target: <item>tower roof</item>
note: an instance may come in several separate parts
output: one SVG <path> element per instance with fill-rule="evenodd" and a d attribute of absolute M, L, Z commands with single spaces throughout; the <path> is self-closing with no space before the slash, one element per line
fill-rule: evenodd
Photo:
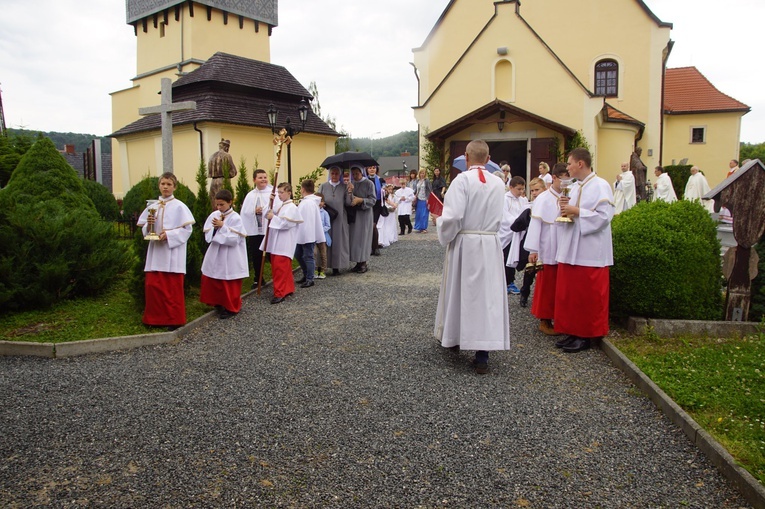
<path fill-rule="evenodd" d="M 218 52 L 200 67 L 173 83 L 173 101 L 195 101 L 198 109 L 173 113 L 172 120 L 174 126 L 204 122 L 211 122 L 269 128 L 267 113 L 269 105 L 273 104 L 284 115 L 291 116 L 294 123 L 298 122 L 298 106 L 301 99 L 312 99 L 311 95 L 286 68 L 277 65 Z M 160 129 L 160 115 L 149 115 L 130 124 L 109 135 L 113 137 Z M 340 135 L 309 109 L 305 132 L 335 136 Z"/>
<path fill-rule="evenodd" d="M 278 0 L 194 0 L 192 2 L 265 23 L 272 26 L 278 26 Z M 146 17 L 173 7 L 179 6 L 185 3 L 191 3 L 186 0 L 126 0 L 126 7 L 127 23 L 132 24 Z"/>

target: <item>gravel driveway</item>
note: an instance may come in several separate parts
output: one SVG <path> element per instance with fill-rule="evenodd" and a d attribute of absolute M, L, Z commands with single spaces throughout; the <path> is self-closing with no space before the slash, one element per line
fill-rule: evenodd
<path fill-rule="evenodd" d="M 186 507 L 573 508 L 639 508 L 654 507 L 735 508 L 748 506 L 689 440 L 642 396 L 598 349 L 566 356 L 557 350 L 514 296 L 510 296 L 512 350 L 492 354 L 490 375 L 476 376 L 469 363 L 473 352 L 453 353 L 440 348 L 432 334 L 443 253 L 433 233 L 406 236 L 371 260 L 369 273 L 326 278 L 279 305 L 270 305 L 270 287 L 260 296 L 249 296 L 239 317 L 203 325 L 177 344 L 65 359 L 0 357 L 0 454 L 0 507 Z"/>

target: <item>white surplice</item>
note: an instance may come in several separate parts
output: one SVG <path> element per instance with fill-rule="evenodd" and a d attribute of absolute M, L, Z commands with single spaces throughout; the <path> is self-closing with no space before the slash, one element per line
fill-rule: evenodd
<path fill-rule="evenodd" d="M 239 213 L 248 236 L 264 235 L 268 226 L 268 222 L 266 218 L 266 214 L 269 209 L 269 203 L 273 187 L 269 184 L 262 191 L 256 188 L 252 190 L 246 195 L 240 212 Z M 273 208 L 278 209 L 281 204 L 281 200 L 275 195 L 274 200 Z M 262 211 L 259 218 L 256 213 L 257 207 L 262 207 Z"/>
<path fill-rule="evenodd" d="M 531 219 L 524 243 L 524 248 L 530 253 L 537 253 L 539 262 L 548 265 L 556 265 L 557 239 L 557 231 L 555 227 L 555 220 L 560 214 L 558 203 L 559 194 L 551 187 L 535 198 L 532 204 Z"/>
<path fill-rule="evenodd" d="M 302 244 L 324 242 L 325 238 L 320 212 L 320 206 L 321 198 L 314 194 L 303 197 L 298 204 L 298 209 L 303 220 L 299 225 L 297 229 L 297 244 Z"/>
<path fill-rule="evenodd" d="M 145 271 L 150 273 L 151 271 L 186 274 L 186 262 L 187 242 L 192 232 L 192 226 L 195 222 L 192 213 L 184 203 L 172 196 L 166 199 L 159 197 L 159 205 L 155 225 L 155 230 L 157 234 L 165 232 L 167 239 L 163 241 L 150 241 L 146 258 Z M 141 226 L 144 235 L 148 234 L 148 209 L 144 209 L 137 222 L 137 226 Z"/>
<path fill-rule="evenodd" d="M 713 213 L 713 200 L 702 200 L 702 197 L 708 193 L 711 189 L 704 175 L 699 172 L 695 174 L 691 174 L 685 188 L 684 199 L 690 201 L 699 200 L 708 212 Z"/>
<path fill-rule="evenodd" d="M 504 195 L 503 209 L 503 213 L 500 225 L 499 234 L 499 238 L 503 249 L 509 245 L 512 241 L 514 237 L 520 234 L 512 231 L 511 227 L 513 223 L 524 210 L 529 207 L 529 202 L 526 196 L 522 195 L 518 197 L 514 196 L 511 191 L 507 191 Z"/>
<path fill-rule="evenodd" d="M 614 194 L 615 214 L 618 214 L 632 207 L 636 204 L 636 192 L 634 176 L 630 171 L 620 172 L 621 180 L 617 180 L 614 184 Z"/>
<path fill-rule="evenodd" d="M 397 204 L 397 215 L 402 216 L 411 215 L 412 211 L 412 204 L 415 198 L 415 193 L 410 187 L 402 187 L 394 192 L 395 203 Z"/>
<path fill-rule="evenodd" d="M 669 203 L 677 201 L 677 197 L 669 174 L 665 173 L 661 173 L 657 178 L 655 192 L 655 199 L 665 201 Z"/>
<path fill-rule="evenodd" d="M 504 182 L 486 170 L 471 169 L 458 175 L 452 182 L 444 201 L 443 213 L 437 220 L 438 240 L 446 249 L 443 273 L 436 314 L 434 333 L 444 347 L 459 345 L 462 350 L 507 350 L 510 344 L 507 293 L 504 276 L 504 261 L 498 234 L 504 199 Z M 486 182 L 480 182 L 478 174 L 481 170 Z"/>
<path fill-rule="evenodd" d="M 558 242 L 556 259 L 558 263 L 589 267 L 604 267 L 613 265 L 613 255 L 611 229 L 611 224 L 614 214 L 613 194 L 609 183 L 592 172 L 583 180 L 573 185 L 570 194 L 570 203 L 580 208 L 579 216 L 573 218 L 573 223 L 555 223 L 558 234 Z"/>
<path fill-rule="evenodd" d="M 246 244 L 247 233 L 240 215 L 231 208 L 224 213 L 216 210 L 208 216 L 203 229 L 206 241 L 210 244 L 205 254 L 201 269 L 202 274 L 210 278 L 221 280 L 235 280 L 247 278 L 249 273 Z M 216 218 L 223 218 L 223 225 L 216 231 L 211 222 Z"/>
<path fill-rule="evenodd" d="M 282 204 L 279 209 L 274 209 L 275 215 L 269 222 L 268 247 L 265 246 L 265 237 L 261 245 L 260 249 L 272 254 L 293 258 L 294 256 L 297 243 L 297 227 L 303 220 L 297 206 L 290 200 Z"/>

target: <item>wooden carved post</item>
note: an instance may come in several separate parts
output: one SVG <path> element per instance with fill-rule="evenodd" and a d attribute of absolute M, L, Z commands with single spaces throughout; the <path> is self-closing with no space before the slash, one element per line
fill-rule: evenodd
<path fill-rule="evenodd" d="M 272 210 L 277 190 L 279 170 L 280 170 L 282 150 L 283 145 L 289 145 L 292 140 L 285 129 L 282 129 L 278 134 L 274 135 L 273 143 L 277 147 L 275 171 L 273 187 L 269 202 L 268 210 Z M 266 251 L 268 243 L 270 228 L 266 228 L 263 244 L 263 255 L 261 259 L 261 264 L 259 273 L 261 276 L 258 282 L 257 295 L 261 295 L 261 290 L 263 278 L 263 274 L 266 256 Z"/>
<path fill-rule="evenodd" d="M 728 281 L 728 287 L 726 299 L 726 321 L 747 321 L 751 300 L 751 282 L 757 274 L 758 256 L 753 246 L 759 242 L 765 232 L 765 167 L 758 159 L 748 163 L 705 196 L 715 199 L 715 209 L 719 210 L 720 204 L 730 210 L 733 216 L 733 233 L 738 246 L 729 250 L 725 255 L 723 269 Z"/>

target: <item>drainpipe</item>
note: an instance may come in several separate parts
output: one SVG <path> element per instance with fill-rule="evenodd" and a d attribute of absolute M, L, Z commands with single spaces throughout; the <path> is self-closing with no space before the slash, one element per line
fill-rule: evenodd
<path fill-rule="evenodd" d="M 417 89 L 418 93 L 417 106 L 421 106 L 421 93 L 420 80 L 417 67 L 412 61 L 408 63 L 413 67 L 413 71 L 415 75 L 417 82 Z M 417 138 L 418 142 L 418 160 L 421 160 L 422 155 L 420 150 L 421 138 L 421 127 L 418 122 L 418 128 L 417 132 L 418 136 Z"/>
<path fill-rule="evenodd" d="M 203 144 L 203 133 L 197 126 L 197 122 L 195 121 L 193 125 L 194 130 L 198 132 L 199 134 L 200 157 L 200 161 L 204 161 Z"/>
<path fill-rule="evenodd" d="M 663 58 L 662 67 L 661 101 L 660 102 L 660 135 L 659 158 L 659 165 L 663 165 L 663 156 L 664 134 L 664 98 L 665 90 L 666 68 L 668 59 L 674 44 L 675 43 L 671 40 L 668 42 L 666 54 Z"/>

